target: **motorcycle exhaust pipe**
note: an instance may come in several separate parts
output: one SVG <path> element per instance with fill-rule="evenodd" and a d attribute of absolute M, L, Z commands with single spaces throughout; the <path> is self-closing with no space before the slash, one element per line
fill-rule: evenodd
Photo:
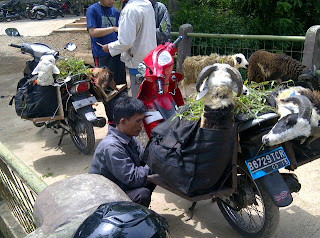
<path fill-rule="evenodd" d="M 97 117 L 97 119 L 93 121 L 91 121 L 94 127 L 96 127 L 103 128 L 106 124 L 106 119 L 103 117 Z"/>

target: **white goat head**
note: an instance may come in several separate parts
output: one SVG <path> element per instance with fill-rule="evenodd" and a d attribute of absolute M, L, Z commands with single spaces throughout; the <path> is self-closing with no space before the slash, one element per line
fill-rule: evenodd
<path fill-rule="evenodd" d="M 40 60 L 36 67 L 33 71 L 32 73 L 33 75 L 38 74 L 37 84 L 43 86 L 48 86 L 53 84 L 54 82 L 53 74 L 60 74 L 60 72 L 58 68 L 56 67 L 55 63 L 55 59 L 53 55 L 43 55 L 40 59 Z"/>
<path fill-rule="evenodd" d="M 312 104 L 309 99 L 305 96 L 301 95 L 296 95 L 283 99 L 283 102 L 289 102 L 287 103 L 293 102 L 298 105 L 298 113 L 293 112 L 282 117 L 277 122 L 269 132 L 269 133 L 263 136 L 262 139 L 263 144 L 270 146 L 276 145 L 296 138 L 303 137 L 304 139 L 308 137 L 312 134 L 313 129 L 310 120 L 313 108 Z"/>
<path fill-rule="evenodd" d="M 241 95 L 243 91 L 243 83 L 241 75 L 239 71 L 233 67 L 227 64 L 217 63 L 206 67 L 200 72 L 196 84 L 196 89 L 198 93 L 197 100 L 205 96 L 206 96 L 206 104 L 209 104 L 212 109 L 214 108 L 225 107 L 233 103 L 232 94 L 232 89 L 237 93 L 237 97 Z"/>
<path fill-rule="evenodd" d="M 247 69 L 249 64 L 246 58 L 242 53 L 238 53 L 238 54 L 233 55 L 234 59 L 234 66 L 236 69 L 243 68 Z"/>

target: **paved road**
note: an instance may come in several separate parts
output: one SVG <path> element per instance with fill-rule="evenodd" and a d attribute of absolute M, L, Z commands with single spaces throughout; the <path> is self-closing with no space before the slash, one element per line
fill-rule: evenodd
<path fill-rule="evenodd" d="M 60 28 L 81 18 L 79 17 L 81 16 L 66 16 L 62 18 L 60 16 L 56 19 L 51 19 L 35 20 L 27 19 L 17 20 L 9 22 L 0 22 L 0 35 L 5 35 L 5 29 L 10 27 L 18 29 L 21 35 L 26 36 L 44 36 L 49 35 L 52 31 Z"/>

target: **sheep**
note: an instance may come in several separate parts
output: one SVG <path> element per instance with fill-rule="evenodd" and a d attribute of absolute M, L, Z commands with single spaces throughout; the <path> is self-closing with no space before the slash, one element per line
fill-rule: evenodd
<path fill-rule="evenodd" d="M 212 65 L 216 63 L 224 63 L 236 68 L 236 69 L 243 68 L 247 69 L 248 67 L 248 62 L 246 58 L 243 54 L 240 53 L 228 56 L 226 55 L 219 56 L 217 53 L 213 53 L 209 56 L 200 56 L 202 55 L 196 56 L 188 57 L 184 60 L 183 65 L 183 71 L 184 79 L 182 82 L 183 86 L 189 85 L 196 82 L 197 77 L 203 68 L 207 66 Z"/>
<path fill-rule="evenodd" d="M 302 137 L 301 143 L 304 143 L 306 138 L 308 138 L 306 144 L 310 144 L 316 138 L 320 137 L 320 128 L 319 130 L 320 122 L 320 92 L 301 87 L 292 87 L 287 89 L 280 91 L 276 99 L 277 105 L 277 111 L 280 116 L 278 121 L 268 133 L 262 137 L 263 144 L 270 146 L 283 143 L 283 142 Z"/>
<path fill-rule="evenodd" d="M 242 78 L 240 72 L 235 68 L 227 64 L 216 63 L 212 65 L 205 67 L 200 73 L 197 79 L 196 85 L 196 89 L 198 93 L 197 100 L 203 97 L 204 99 L 204 112 L 201 117 L 200 127 L 204 128 L 215 129 L 224 129 L 229 128 L 233 126 L 233 109 L 234 107 L 233 90 L 237 91 L 237 96 L 240 96 L 242 94 L 243 84 Z"/>
<path fill-rule="evenodd" d="M 39 63 L 37 65 L 32 72 L 32 75 L 34 75 L 38 74 L 37 83 L 38 85 L 43 86 L 48 86 L 53 84 L 54 82 L 53 74 L 60 74 L 60 70 L 56 67 L 55 63 L 55 59 L 53 55 L 43 55 L 40 59 Z"/>
<path fill-rule="evenodd" d="M 302 86 L 306 86 L 312 88 L 317 88 L 317 80 L 316 67 L 309 68 L 298 61 L 287 55 L 283 53 L 271 53 L 264 50 L 258 50 L 252 54 L 249 58 L 248 75 L 248 82 L 254 81 L 258 83 L 266 81 L 274 81 L 279 84 L 285 81 L 292 80 L 296 83 L 302 80 Z"/>

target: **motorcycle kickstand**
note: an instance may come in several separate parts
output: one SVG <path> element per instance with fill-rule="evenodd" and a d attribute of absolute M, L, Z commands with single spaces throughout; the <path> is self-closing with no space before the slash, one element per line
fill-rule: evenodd
<path fill-rule="evenodd" d="M 188 221 L 192 219 L 194 214 L 194 209 L 196 205 L 197 202 L 193 202 L 191 207 L 189 208 L 190 214 L 190 216 L 189 217 L 184 220 L 187 221 Z"/>
<path fill-rule="evenodd" d="M 63 137 L 65 136 L 63 135 L 69 134 L 64 132 L 66 131 L 63 127 L 62 132 L 60 139 L 58 143 L 58 147 L 61 145 Z"/>

